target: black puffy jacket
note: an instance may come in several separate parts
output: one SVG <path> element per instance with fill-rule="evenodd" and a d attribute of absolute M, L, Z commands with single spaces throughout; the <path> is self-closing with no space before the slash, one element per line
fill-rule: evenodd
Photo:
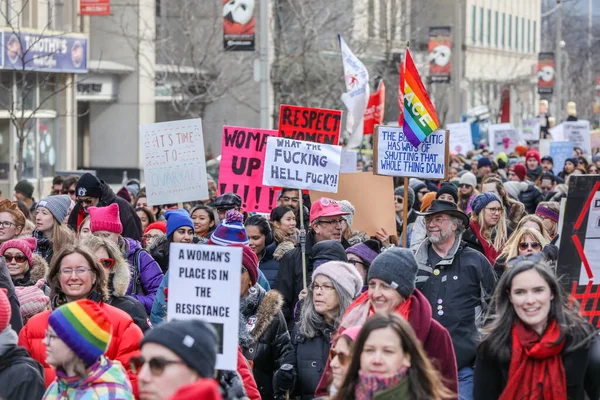
<path fill-rule="evenodd" d="M 259 391 L 263 400 L 273 399 L 275 395 L 282 395 L 286 392 L 273 387 L 273 375 L 284 364 L 294 365 L 293 349 L 285 320 L 281 311 L 283 303 L 283 297 L 276 291 L 265 292 L 257 283 L 251 290 L 250 294 L 241 301 L 240 310 L 242 326 L 240 326 L 240 346 L 245 357 L 253 366 L 253 373 Z"/>
<path fill-rule="evenodd" d="M 273 288 L 275 285 L 276 278 L 279 270 L 279 261 L 273 258 L 274 253 L 278 245 L 274 240 L 273 242 L 264 248 L 259 264 L 259 268 L 263 273 L 268 281 L 270 286 Z"/>
<path fill-rule="evenodd" d="M 524 204 L 526 210 L 528 214 L 534 214 L 538 204 L 543 200 L 543 195 L 539 189 L 533 184 L 529 182 L 527 190 L 519 194 L 519 201 Z"/>
<path fill-rule="evenodd" d="M 0 398 L 9 400 L 16 399 L 38 400 L 43 397 L 45 390 L 43 367 L 36 361 L 32 359 L 27 351 L 23 348 L 15 345 L 6 350 L 3 354 L 0 354 Z"/>
<path fill-rule="evenodd" d="M 295 367 L 297 372 L 297 377 L 294 395 L 303 400 L 313 399 L 318 385 L 326 365 L 330 348 L 330 344 L 332 331 L 331 327 L 323 329 L 314 338 L 307 338 L 299 332 L 300 323 L 294 329 L 292 335 L 292 343 L 294 350 Z"/>
<path fill-rule="evenodd" d="M 11 308 L 11 315 L 10 324 L 12 329 L 18 334 L 23 327 L 23 323 L 20 310 L 20 304 L 17 296 L 15 292 L 15 287 L 8 271 L 4 257 L 0 256 L 0 288 L 7 289 L 7 295 Z"/>

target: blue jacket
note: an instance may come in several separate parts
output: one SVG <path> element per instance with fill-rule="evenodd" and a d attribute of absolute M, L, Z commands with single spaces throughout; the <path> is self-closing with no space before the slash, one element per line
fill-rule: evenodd
<path fill-rule="evenodd" d="M 264 275 L 270 286 L 273 287 L 279 270 L 279 261 L 274 259 L 273 256 L 278 244 L 274 242 L 265 247 L 263 251 L 262 257 L 259 263 L 259 269 Z"/>

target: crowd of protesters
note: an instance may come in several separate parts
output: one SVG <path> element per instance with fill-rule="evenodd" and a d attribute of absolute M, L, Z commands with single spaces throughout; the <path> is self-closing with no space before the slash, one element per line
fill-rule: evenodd
<path fill-rule="evenodd" d="M 0 200 L 0 399 L 340 399 L 600 399 L 600 343 L 597 330 L 575 312 L 556 276 L 559 236 L 560 200 L 566 197 L 572 175 L 598 172 L 600 154 L 588 160 L 577 150 L 556 176 L 552 158 L 519 145 L 513 154 L 493 154 L 485 149 L 449 159 L 449 179 L 441 183 L 410 178 L 409 186 L 398 185 L 394 191 L 395 232 L 378 231 L 373 237 L 352 227 L 357 209 L 349 202 L 327 198 L 309 199 L 300 190 L 285 188 L 278 191 L 278 203 L 269 214 L 247 213 L 238 194 L 228 193 L 191 203 L 149 206 L 145 188 L 136 180 L 128 181 L 117 193 L 91 173 L 54 180 L 52 195 L 35 202 L 33 185 L 24 179 L 15 185 L 15 200 Z M 170 243 L 242 247 L 237 370 L 216 370 L 218 336 L 211 324 L 200 321 L 167 321 Z"/>

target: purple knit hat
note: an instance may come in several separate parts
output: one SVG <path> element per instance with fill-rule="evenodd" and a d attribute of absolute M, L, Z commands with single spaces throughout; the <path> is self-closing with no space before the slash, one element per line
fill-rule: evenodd
<path fill-rule="evenodd" d="M 374 240 L 370 239 L 366 241 L 352 246 L 346 249 L 346 254 L 352 254 L 358 257 L 369 265 L 366 266 L 368 267 L 379 253 L 380 246 L 378 242 Z"/>
<path fill-rule="evenodd" d="M 221 221 L 209 239 L 209 244 L 212 244 L 222 246 L 227 246 L 233 244 L 243 244 L 248 245 L 249 243 L 248 237 L 243 222 L 243 216 L 239 211 L 231 209 L 226 212 L 225 220 Z"/>

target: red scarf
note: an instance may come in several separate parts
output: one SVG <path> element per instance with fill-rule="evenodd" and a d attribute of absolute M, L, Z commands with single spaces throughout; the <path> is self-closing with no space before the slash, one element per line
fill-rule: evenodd
<path fill-rule="evenodd" d="M 567 399 L 566 384 L 566 376 L 561 354 L 564 347 L 564 340 L 558 344 L 555 344 L 560 336 L 560 329 L 553 318 L 542 337 L 519 321 L 514 323 L 512 329 L 512 352 L 508 382 L 499 400 L 536 400 L 540 399 L 549 400 Z"/>
<path fill-rule="evenodd" d="M 502 250 L 498 251 L 494 249 L 493 245 L 486 240 L 481 233 L 481 229 L 479 225 L 476 221 L 471 221 L 470 226 L 472 230 L 475 234 L 481 245 L 484 251 L 484 254 L 492 266 L 494 265 L 497 258 L 500 254 Z"/>

